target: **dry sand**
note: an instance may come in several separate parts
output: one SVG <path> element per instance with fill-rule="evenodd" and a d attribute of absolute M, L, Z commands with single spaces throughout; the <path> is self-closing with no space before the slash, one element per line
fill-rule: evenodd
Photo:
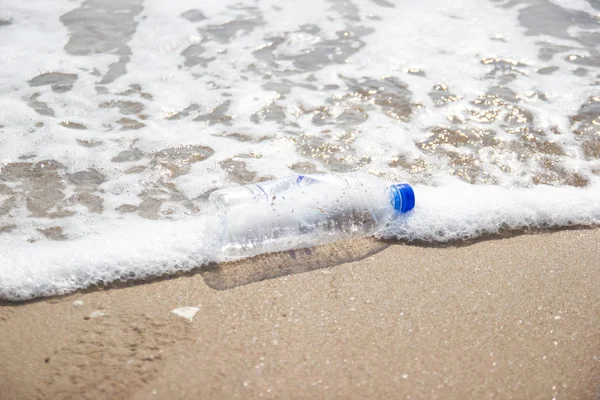
<path fill-rule="evenodd" d="M 600 399 L 600 229 L 563 231 L 483 241 L 465 246 L 431 247 L 383 243 L 366 240 L 338 246 L 269 256 L 170 279 L 106 290 L 97 290 L 18 305 L 4 303 L 0 309 L 0 393 L 2 399 L 69 398 L 111 399 L 328 398 L 439 398 Z M 174 309 L 187 306 L 199 309 L 191 321 L 170 312 Z"/>

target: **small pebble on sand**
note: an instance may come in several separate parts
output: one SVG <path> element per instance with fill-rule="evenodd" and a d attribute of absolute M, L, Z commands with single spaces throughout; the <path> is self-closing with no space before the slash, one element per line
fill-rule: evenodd
<path fill-rule="evenodd" d="M 178 308 L 171 311 L 172 313 L 176 314 L 176 315 L 189 320 L 190 321 L 192 321 L 194 317 L 199 310 L 199 307 L 181 307 L 183 308 Z"/>

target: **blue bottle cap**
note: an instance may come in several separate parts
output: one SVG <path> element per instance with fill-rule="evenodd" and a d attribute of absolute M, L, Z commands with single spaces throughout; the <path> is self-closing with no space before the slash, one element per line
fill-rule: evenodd
<path fill-rule="evenodd" d="M 396 211 L 402 213 L 407 212 L 413 209 L 415 205 L 415 197 L 414 192 L 411 186 L 407 184 L 394 184 L 390 186 L 391 194 L 391 201 L 393 206 Z"/>

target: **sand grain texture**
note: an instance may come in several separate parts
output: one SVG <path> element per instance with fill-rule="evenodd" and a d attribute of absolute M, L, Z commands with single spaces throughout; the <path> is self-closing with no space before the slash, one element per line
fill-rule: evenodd
<path fill-rule="evenodd" d="M 287 260 L 285 270 L 261 276 L 269 279 L 222 290 L 207 285 L 211 282 L 235 282 L 236 271 L 230 266 L 223 266 L 224 279 L 215 279 L 219 270 L 122 288 L 92 291 L 18 305 L 4 304 L 0 309 L 0 391 L 3 399 L 110 399 L 285 398 L 560 398 L 599 399 L 600 390 L 600 229 L 563 231 L 483 241 L 465 246 L 429 247 L 406 245 L 364 245 L 362 260 L 332 266 L 322 262 L 317 269 L 308 268 L 309 258 L 298 261 L 306 264 L 294 272 Z M 170 310 L 188 305 L 201 308 L 191 322 L 175 315 Z M 280 268 L 282 262 L 258 260 L 269 268 Z M 240 283 L 245 280 L 246 266 L 240 269 Z M 345 261 L 343 256 L 330 258 Z"/>

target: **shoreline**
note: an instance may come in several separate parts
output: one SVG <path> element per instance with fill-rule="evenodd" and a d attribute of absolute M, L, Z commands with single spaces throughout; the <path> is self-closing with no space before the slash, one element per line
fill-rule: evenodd
<path fill-rule="evenodd" d="M 223 270 L 238 269 L 248 265 L 255 265 L 262 270 L 261 276 L 237 282 L 229 287 L 219 287 L 219 285 L 211 285 L 209 281 L 204 281 L 214 290 L 229 290 L 236 287 L 293 274 L 304 273 L 315 269 L 330 268 L 340 264 L 361 261 L 365 258 L 376 254 L 391 246 L 406 246 L 430 249 L 459 248 L 471 246 L 483 242 L 502 240 L 531 235 L 545 235 L 560 232 L 596 230 L 600 227 L 595 225 L 573 225 L 564 227 L 536 228 L 526 228 L 519 230 L 507 230 L 496 233 L 484 234 L 471 239 L 453 240 L 443 242 L 419 241 L 410 241 L 370 237 L 340 242 L 308 248 L 297 249 L 278 253 L 268 253 L 232 262 L 220 263 L 213 262 L 188 270 L 184 270 L 157 276 L 150 276 L 146 278 L 119 280 L 101 284 L 95 284 L 68 293 L 43 296 L 22 300 L 13 300 L 0 298 L 0 307 L 25 305 L 32 303 L 99 291 L 113 290 L 151 284 L 167 280 L 190 277 L 200 274 L 205 277 L 212 272 L 217 271 L 221 274 Z M 270 264 L 278 264 L 286 269 L 284 274 L 273 273 L 273 268 Z M 303 268 L 297 264 L 309 262 L 319 264 L 310 268 Z M 326 254 L 332 254 L 326 262 L 319 258 Z M 264 268 L 265 262 L 270 268 Z"/>
<path fill-rule="evenodd" d="M 0 369 L 0 392 L 12 399 L 37 398 L 142 398 L 254 397 L 409 398 L 479 398 L 493 396 L 527 398 L 596 398 L 600 392 L 600 228 L 562 230 L 490 239 L 483 238 L 470 243 L 427 246 L 369 241 L 316 249 L 309 253 L 270 255 L 142 283 L 126 283 L 21 303 L 0 302 L 0 356 L 5 361 Z M 171 312 L 182 307 L 198 308 L 191 321 Z"/>

